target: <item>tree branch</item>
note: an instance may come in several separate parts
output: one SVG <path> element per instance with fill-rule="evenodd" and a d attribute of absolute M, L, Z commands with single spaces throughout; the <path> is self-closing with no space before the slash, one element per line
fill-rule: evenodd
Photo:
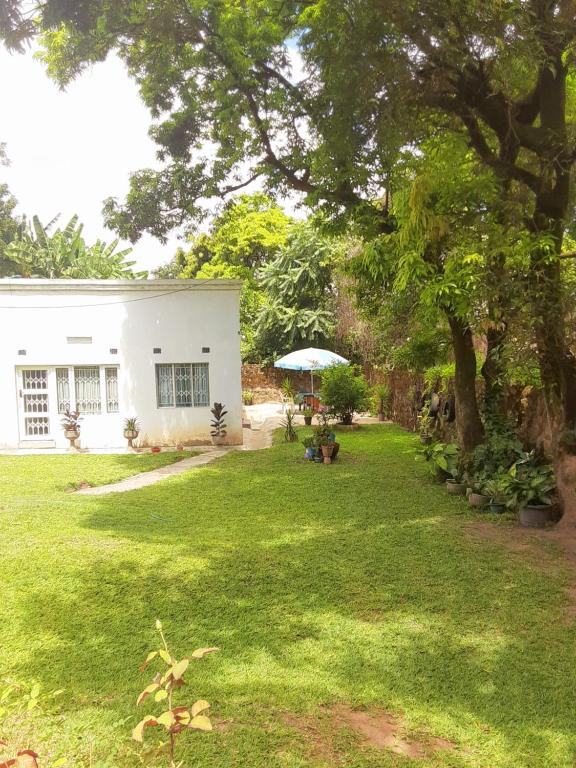
<path fill-rule="evenodd" d="M 246 187 L 258 178 L 263 175 L 263 171 L 258 171 L 245 181 L 237 184 L 228 186 L 223 189 L 219 193 L 222 198 L 223 197 Z"/>

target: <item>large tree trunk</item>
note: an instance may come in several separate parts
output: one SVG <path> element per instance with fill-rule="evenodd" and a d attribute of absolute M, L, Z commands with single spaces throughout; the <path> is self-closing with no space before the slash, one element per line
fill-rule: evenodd
<path fill-rule="evenodd" d="M 459 445 L 464 453 L 471 453 L 478 444 L 482 442 L 484 434 L 483 427 L 479 412 L 476 394 L 476 356 L 473 344 L 473 337 L 469 325 L 464 321 L 447 312 L 447 316 L 451 332 L 455 364 L 455 379 L 456 423 Z"/>
<path fill-rule="evenodd" d="M 572 160 L 566 128 L 566 71 L 560 55 L 554 65 L 543 70 L 540 97 L 541 125 L 549 139 L 549 148 L 543 160 L 531 229 L 540 239 L 533 248 L 530 265 L 530 280 L 535 323 L 535 333 L 550 429 L 553 440 L 558 487 L 564 511 L 562 526 L 573 528 L 576 522 L 576 506 L 573 501 L 576 480 L 572 458 L 565 455 L 558 445 L 558 440 L 565 429 L 574 427 L 576 423 L 576 358 L 567 344 L 565 328 L 566 315 L 564 303 L 560 255 L 562 248 L 565 224 L 569 210 Z M 546 245 L 540 240 L 544 236 L 547 240 Z"/>

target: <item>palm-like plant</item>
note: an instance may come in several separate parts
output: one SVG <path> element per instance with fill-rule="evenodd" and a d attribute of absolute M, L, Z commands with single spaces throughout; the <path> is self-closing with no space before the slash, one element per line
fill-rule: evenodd
<path fill-rule="evenodd" d="M 134 272 L 132 268 L 135 262 L 126 260 L 132 249 L 117 251 L 118 239 L 109 244 L 99 240 L 92 246 L 87 245 L 82 235 L 84 225 L 78 224 L 78 216 L 73 216 L 63 229 L 52 230 L 58 220 L 58 216 L 51 220 L 47 225 L 43 225 L 36 215 L 25 231 L 7 247 L 5 255 L 23 277 L 86 279 L 142 278 L 148 275 L 144 272 Z"/>

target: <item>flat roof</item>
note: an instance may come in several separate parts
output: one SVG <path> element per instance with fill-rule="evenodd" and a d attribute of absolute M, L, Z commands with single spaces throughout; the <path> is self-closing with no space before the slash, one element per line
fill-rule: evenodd
<path fill-rule="evenodd" d="M 183 291 L 208 290 L 239 290 L 242 285 L 242 280 L 216 279 L 158 279 L 142 280 L 138 279 L 98 280 L 51 279 L 4 278 L 0 280 L 0 292 L 103 292 L 116 292 L 149 291 L 166 293 Z"/>

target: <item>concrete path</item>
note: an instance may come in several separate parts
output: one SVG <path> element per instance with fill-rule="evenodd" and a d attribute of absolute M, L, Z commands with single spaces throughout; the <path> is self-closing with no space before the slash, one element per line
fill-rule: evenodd
<path fill-rule="evenodd" d="M 96 496 L 130 491 L 146 487 L 159 482 L 165 478 L 181 474 L 197 467 L 206 465 L 234 450 L 260 450 L 270 447 L 272 443 L 274 430 L 278 427 L 281 420 L 281 415 L 270 416 L 266 414 L 263 421 L 254 421 L 251 429 L 244 429 L 244 445 L 237 447 L 210 449 L 199 455 L 190 457 L 160 468 L 131 476 L 113 484 L 80 489 L 76 493 L 80 495 Z"/>

